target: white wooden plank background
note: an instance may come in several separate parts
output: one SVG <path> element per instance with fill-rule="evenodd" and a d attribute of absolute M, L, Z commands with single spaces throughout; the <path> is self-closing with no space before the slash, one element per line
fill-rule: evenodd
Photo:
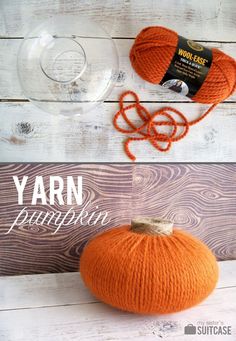
<path fill-rule="evenodd" d="M 189 99 L 143 81 L 135 74 L 130 65 L 128 57 L 130 47 L 134 38 L 141 28 L 150 25 L 163 25 L 171 28 L 188 37 L 201 41 L 210 46 L 216 46 L 236 58 L 236 20 L 236 4 L 234 0 L 187 1 L 180 2 L 173 0 L 162 1 L 142 0 L 121 1 L 109 0 L 103 2 L 91 1 L 45 1 L 14 0 L 10 1 L 2 0 L 0 4 L 1 8 L 0 25 L 0 101 L 0 161 L 76 161 L 108 161 L 124 162 L 129 160 L 123 151 L 122 142 L 126 136 L 116 132 L 112 124 L 112 118 L 118 107 L 117 102 L 119 94 L 127 89 L 136 90 L 145 105 L 152 111 L 171 102 L 173 107 L 180 109 L 188 116 L 200 112 L 202 106 L 198 104 L 187 104 Z M 77 15 L 86 15 L 101 23 L 115 39 L 120 58 L 120 75 L 116 86 L 106 102 L 100 107 L 80 118 L 74 119 L 57 118 L 33 107 L 29 102 L 25 101 L 17 79 L 16 68 L 17 52 L 22 39 L 29 29 L 50 16 L 63 13 Z M 234 140 L 236 121 L 236 95 L 233 95 L 207 118 L 196 127 L 192 128 L 187 138 L 175 145 L 169 153 L 160 153 L 155 150 L 147 143 L 137 144 L 131 148 L 137 153 L 137 161 L 154 162 L 160 161 L 169 162 L 210 161 L 214 162 L 235 161 L 236 147 Z"/>
<path fill-rule="evenodd" d="M 140 94 L 140 98 L 144 101 L 167 102 L 190 102 L 191 100 L 176 93 L 168 90 L 160 86 L 155 86 L 142 80 L 135 72 L 131 66 L 128 55 L 129 55 L 129 51 L 135 39 L 114 39 L 119 54 L 120 68 L 120 75 L 117 83 L 107 100 L 110 101 L 116 101 L 123 90 L 131 89 Z M 6 100 L 17 99 L 25 99 L 20 86 L 17 75 L 17 52 L 22 41 L 21 39 L 0 39 L 0 90 L 1 98 Z M 236 57 L 236 43 L 223 43 L 216 42 L 212 43 L 207 43 L 208 46 L 218 48 L 231 55 Z M 226 100 L 227 101 L 236 101 L 236 93 Z"/>
<path fill-rule="evenodd" d="M 0 142 L 2 146 L 1 155 L 2 160 L 11 162 L 15 161 L 34 162 L 45 161 L 50 162 L 55 161 L 59 162 L 63 161 L 100 162 L 107 161 L 111 162 L 122 161 L 129 161 L 123 151 L 123 144 L 124 136 L 113 129 L 111 120 L 112 114 L 116 109 L 117 103 L 109 103 L 101 106 L 100 110 L 94 111 L 92 121 L 87 114 L 78 119 L 73 120 L 62 117 L 55 120 L 54 116 L 47 114 L 41 113 L 31 104 L 18 102 L 0 104 L 6 118 L 1 124 L 1 133 Z M 235 137 L 235 130 L 231 120 L 236 120 L 235 103 L 220 104 L 211 116 L 205 119 L 205 122 L 190 128 L 190 132 L 185 139 L 174 144 L 169 153 L 159 153 L 147 142 L 139 142 L 131 144 L 131 149 L 137 157 L 138 161 L 152 162 L 173 161 L 180 162 L 185 161 L 190 162 L 199 161 L 210 162 L 235 161 L 236 150 Z M 175 108 L 184 110 L 189 117 L 194 117 L 198 111 L 203 111 L 205 107 L 192 103 L 175 103 Z M 150 108 L 155 109 L 156 104 L 149 103 Z"/>
<path fill-rule="evenodd" d="M 149 316 L 130 314 L 112 308 L 98 301 L 87 291 L 78 273 L 73 273 L 4 277 L 0 277 L 0 341 L 41 340 L 56 341 L 67 340 L 96 340 L 100 341 L 111 340 L 156 340 L 164 338 L 171 340 L 190 341 L 203 339 L 198 335 L 192 336 L 183 334 L 185 325 L 192 323 L 196 325 L 201 321 L 205 323 L 213 321 L 232 326 L 232 335 L 223 336 L 204 336 L 208 340 L 235 340 L 236 334 L 235 316 L 236 312 L 236 261 L 219 262 L 220 272 L 220 277 L 217 287 L 207 300 L 195 307 L 179 313 L 160 316 Z"/>
<path fill-rule="evenodd" d="M 236 9 L 234 0 L 217 0 L 199 1 L 195 0 L 183 1 L 168 0 L 164 1 L 158 0 L 106 0 L 102 1 L 92 0 L 82 0 L 78 1 L 70 0 L 66 1 L 62 0 L 53 0 L 55 1 L 42 0 L 39 2 L 36 0 L 1 0 L 1 10 L 3 17 L 0 26 L 0 34 L 4 37 L 23 37 L 34 25 L 34 24 L 57 14 L 69 14 L 83 16 L 87 16 L 101 23 L 113 37 L 134 37 L 145 26 L 158 24 L 180 31 L 186 36 L 191 35 L 191 39 L 196 39 L 218 41 L 235 41 L 235 23 Z"/>

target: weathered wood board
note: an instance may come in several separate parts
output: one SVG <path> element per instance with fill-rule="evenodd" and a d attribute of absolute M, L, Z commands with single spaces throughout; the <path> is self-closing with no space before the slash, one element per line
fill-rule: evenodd
<path fill-rule="evenodd" d="M 236 287 L 235 261 L 219 262 L 220 272 L 220 277 L 217 287 L 207 300 L 195 307 L 179 313 L 160 316 L 145 316 L 126 313 L 110 307 L 100 302 L 92 296 L 84 286 L 79 273 L 74 273 L 4 277 L 0 278 L 0 336 L 2 341 L 39 340 L 53 341 L 76 340 L 95 340 L 99 341 L 118 340 L 147 340 L 154 341 L 159 339 L 189 341 L 197 341 L 201 339 L 218 340 L 235 340 Z M 191 323 L 196 326 L 231 326 L 232 335 L 184 335 L 184 327 Z"/>
<path fill-rule="evenodd" d="M 14 0 L 1 0 L 1 6 L 2 18 L 0 28 L 0 33 L 2 37 L 23 37 L 36 23 L 40 23 L 44 20 L 58 14 L 71 14 L 77 17 L 84 16 L 88 17 L 102 24 L 110 34 L 111 36 L 120 38 L 135 37 L 143 27 L 153 25 L 162 25 L 180 31 L 184 35 L 193 39 L 197 39 L 207 41 L 235 41 L 235 27 L 236 6 L 234 0 L 208 0 L 207 2 L 193 0 L 180 2 L 173 0 L 162 1 L 150 0 L 107 0 L 100 2 L 95 0 L 89 1 L 85 0 L 79 1 L 68 0 L 70 1 L 57 0 L 50 2 L 47 0 L 42 0 L 40 3 L 36 0 L 31 1 L 27 0 L 20 1 Z"/>

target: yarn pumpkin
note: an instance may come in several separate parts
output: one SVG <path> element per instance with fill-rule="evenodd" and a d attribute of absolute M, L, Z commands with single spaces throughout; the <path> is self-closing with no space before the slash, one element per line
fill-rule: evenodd
<path fill-rule="evenodd" d="M 177 312 L 195 305 L 199 303 L 207 297 L 215 287 L 218 277 L 218 267 L 215 257 L 206 245 L 191 235 L 178 229 L 172 229 L 173 223 L 155 218 L 139 218 L 133 220 L 131 224 L 112 229 L 98 235 L 87 244 L 81 256 L 80 267 L 81 276 L 86 285 L 97 298 L 114 307 L 131 312 L 145 314 L 161 314 Z"/>

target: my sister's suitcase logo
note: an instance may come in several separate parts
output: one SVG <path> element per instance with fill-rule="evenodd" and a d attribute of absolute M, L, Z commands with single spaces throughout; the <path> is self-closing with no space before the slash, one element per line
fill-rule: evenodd
<path fill-rule="evenodd" d="M 196 326 L 195 326 L 192 324 L 188 324 L 188 325 L 184 327 L 184 334 L 191 335 L 197 334 L 196 333 Z"/>

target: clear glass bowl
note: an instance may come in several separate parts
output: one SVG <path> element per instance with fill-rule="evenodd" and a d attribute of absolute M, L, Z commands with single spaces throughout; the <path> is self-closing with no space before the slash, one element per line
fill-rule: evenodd
<path fill-rule="evenodd" d="M 77 115 L 92 109 L 99 103 L 104 101 L 112 89 L 118 76 L 118 54 L 114 43 L 110 36 L 96 23 L 86 18 L 81 18 L 74 16 L 58 16 L 43 23 L 27 35 L 23 41 L 19 49 L 17 66 L 19 79 L 25 96 L 36 105 L 46 111 L 54 114 L 73 115 Z"/>

